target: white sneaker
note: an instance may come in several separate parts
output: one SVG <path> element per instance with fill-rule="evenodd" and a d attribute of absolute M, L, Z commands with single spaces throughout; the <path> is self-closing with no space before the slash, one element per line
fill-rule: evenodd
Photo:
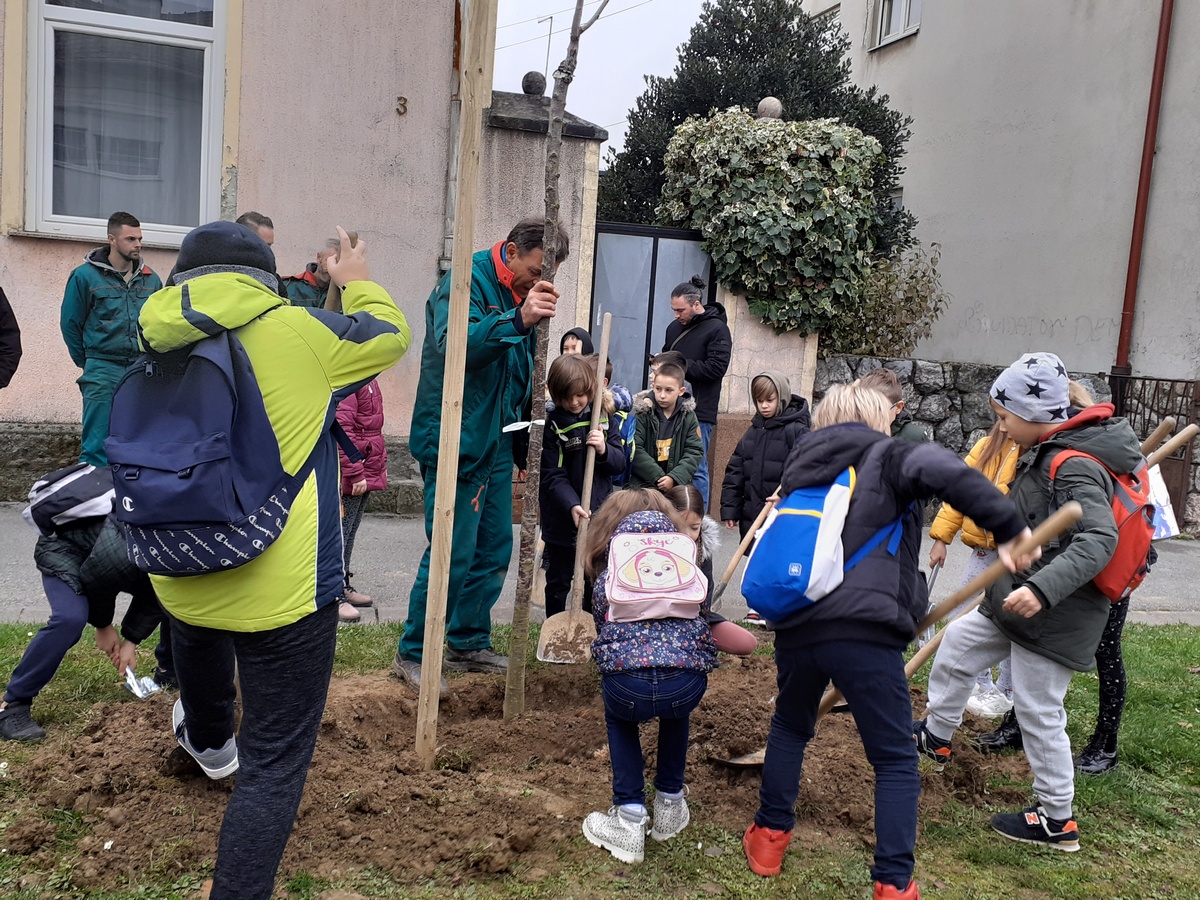
<path fill-rule="evenodd" d="M 657 841 L 665 841 L 682 831 L 690 823 L 690 814 L 686 800 L 688 790 L 685 784 L 681 796 L 674 798 L 667 797 L 656 791 L 653 806 L 653 825 L 650 837 Z"/>
<path fill-rule="evenodd" d="M 188 754 L 192 756 L 209 778 L 216 780 L 236 773 L 239 765 L 235 737 L 231 737 L 221 748 L 213 748 L 201 751 L 194 748 L 187 735 L 184 713 L 181 700 L 177 699 L 174 704 L 172 718 L 173 729 L 178 743 Z"/>
<path fill-rule="evenodd" d="M 967 703 L 967 709 L 978 716 L 986 718 L 999 718 L 1013 708 L 1013 702 L 997 689 L 994 688 L 972 696 Z"/>
<path fill-rule="evenodd" d="M 624 808 L 613 806 L 607 813 L 593 812 L 587 816 L 582 826 L 583 835 L 593 845 L 606 849 L 616 858 L 627 863 L 639 863 L 643 861 L 646 829 L 649 816 L 643 811 L 639 816 Z"/>

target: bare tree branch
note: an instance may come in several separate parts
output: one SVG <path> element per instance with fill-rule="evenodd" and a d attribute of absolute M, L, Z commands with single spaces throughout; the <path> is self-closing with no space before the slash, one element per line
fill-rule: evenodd
<path fill-rule="evenodd" d="M 579 31 L 580 35 L 591 27 L 599 17 L 607 5 L 610 0 L 601 0 L 600 4 L 588 21 L 580 27 Z"/>

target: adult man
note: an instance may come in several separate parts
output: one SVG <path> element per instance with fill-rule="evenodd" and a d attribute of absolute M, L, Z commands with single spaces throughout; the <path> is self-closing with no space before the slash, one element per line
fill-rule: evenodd
<path fill-rule="evenodd" d="M 277 539 L 256 558 L 229 570 L 190 577 L 151 576 L 157 594 L 172 620 L 172 641 L 181 696 L 172 713 L 176 739 L 211 778 L 238 774 L 222 824 L 211 900 L 269 898 L 273 895 L 274 877 L 295 818 L 315 744 L 331 673 L 343 576 L 338 451 L 329 427 L 339 400 L 399 360 L 410 343 L 407 321 L 383 289 L 369 281 L 363 242 L 327 262 L 329 274 L 343 289 L 346 314 L 292 309 L 276 294 L 273 253 L 252 231 L 234 223 L 216 222 L 193 229 L 181 245 L 173 286 L 156 294 L 145 306 L 140 321 L 148 347 L 161 352 L 182 349 L 222 329 L 233 331 L 249 358 L 286 472 L 295 474 L 312 465 Z M 243 717 L 238 737 L 234 739 L 234 660 L 239 676 Z"/>
<path fill-rule="evenodd" d="M 703 304 L 704 281 L 694 275 L 690 280 L 677 285 L 671 295 L 671 306 L 675 319 L 667 328 L 663 351 L 674 350 L 681 352 L 687 360 L 686 373 L 694 394 L 703 447 L 703 458 L 693 480 L 694 486 L 701 491 L 706 508 L 709 500 L 708 452 L 712 431 L 716 422 L 723 378 L 729 365 L 732 344 L 725 308 L 715 301 L 706 308 Z"/>
<path fill-rule="evenodd" d="M 253 231 L 269 246 L 273 246 L 274 240 L 274 225 L 270 217 L 256 211 L 246 211 L 235 220 L 237 224 L 242 225 Z"/>
<path fill-rule="evenodd" d="M 7 387 L 16 371 L 22 354 L 19 326 L 10 304 L 2 288 L 0 288 L 0 388 Z"/>
<path fill-rule="evenodd" d="M 111 402 L 116 386 L 128 366 L 140 353 L 137 331 L 138 316 L 147 298 L 162 287 L 162 281 L 149 267 L 141 263 L 142 232 L 139 221 L 128 212 L 114 212 L 107 222 L 108 246 L 92 250 L 72 273 L 66 287 L 60 315 L 60 328 L 72 361 L 84 371 L 77 380 L 82 396 L 82 450 L 79 461 L 98 466 L 108 465 L 103 442 L 108 436 Z"/>
<path fill-rule="evenodd" d="M 325 247 L 316 253 L 316 261 L 307 265 L 306 269 L 297 275 L 284 279 L 284 289 L 291 305 L 309 308 L 323 308 L 326 299 L 330 278 L 327 268 L 327 262 L 330 257 L 337 255 L 340 250 L 340 241 L 336 237 L 326 241 Z"/>
<path fill-rule="evenodd" d="M 558 292 L 550 283 L 541 280 L 544 221 L 538 217 L 519 221 L 505 240 L 473 256 L 469 318 L 446 623 L 446 667 L 457 671 L 504 672 L 509 661 L 491 649 L 491 610 L 499 598 L 512 552 L 512 517 L 511 479 L 514 462 L 512 434 L 502 432 L 505 426 L 525 417 L 531 394 L 531 369 L 537 323 L 554 315 Z M 426 536 L 432 541 L 451 275 L 444 275 L 428 300 L 421 370 L 411 425 L 410 449 L 423 471 Z M 393 666 L 397 676 L 416 689 L 420 687 L 430 556 L 427 546 L 410 595 L 408 614 Z M 564 260 L 569 250 L 567 237 L 559 232 L 557 259 Z M 445 680 L 440 680 L 441 693 L 448 692 Z"/>

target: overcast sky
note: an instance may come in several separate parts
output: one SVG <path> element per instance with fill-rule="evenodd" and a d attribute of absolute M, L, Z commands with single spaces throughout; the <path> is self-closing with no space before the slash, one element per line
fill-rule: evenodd
<path fill-rule="evenodd" d="M 578 69 L 568 94 L 568 111 L 608 129 L 611 143 L 620 150 L 625 130 L 624 120 L 637 97 L 645 90 L 644 75 L 670 75 L 674 69 L 679 45 L 685 42 L 699 15 L 703 0 L 610 0 L 602 16 L 581 38 Z M 499 0 L 497 40 L 494 75 L 495 90 L 519 91 L 522 76 L 530 70 L 546 71 L 548 21 L 539 24 L 536 20 L 554 14 L 549 57 L 549 72 L 564 58 L 574 5 L 571 0 Z M 599 0 L 591 0 L 585 4 L 584 21 L 592 14 Z M 602 159 L 609 145 L 602 147 Z"/>

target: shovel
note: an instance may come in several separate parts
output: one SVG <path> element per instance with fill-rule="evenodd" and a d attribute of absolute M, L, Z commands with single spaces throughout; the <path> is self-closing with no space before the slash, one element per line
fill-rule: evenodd
<path fill-rule="evenodd" d="M 717 612 L 721 607 L 721 598 L 738 565 L 770 511 L 774 506 L 778 498 L 773 495 L 767 502 L 754 521 L 739 545 L 714 592 L 710 607 L 713 612 Z"/>
<path fill-rule="evenodd" d="M 928 611 L 932 611 L 934 605 L 932 600 L 933 590 L 943 565 L 941 562 L 931 568 L 927 583 L 927 594 L 929 597 Z M 917 640 L 918 647 L 922 647 L 934 638 L 935 625 L 931 625 L 919 634 Z"/>
<path fill-rule="evenodd" d="M 930 611 L 918 626 L 918 630 L 924 630 L 945 618 L 963 602 L 982 592 L 1007 571 L 1003 563 L 997 560 L 981 573 Z M 1030 537 L 1017 548 L 1018 555 L 1040 546 L 1056 538 L 1077 522 L 1082 514 L 1082 508 L 1077 502 L 1071 501 L 1061 507 L 1033 531 Z M 765 748 L 731 758 L 710 757 L 711 761 L 730 768 L 753 768 L 762 766 L 765 759 Z M 905 674 L 908 679 L 929 659 L 940 644 L 944 629 L 913 656 L 905 666 Z M 842 698 L 839 691 L 832 689 L 824 694 L 818 710 L 818 721 Z M 975 609 L 983 599 L 981 594 L 962 614 L 967 614 Z"/>
<path fill-rule="evenodd" d="M 562 664 L 582 664 L 590 658 L 590 648 L 597 635 L 592 615 L 583 611 L 582 604 L 584 585 L 584 561 L 586 552 L 589 518 L 582 518 L 578 527 L 572 591 L 567 611 L 550 616 L 542 625 L 536 654 L 538 661 Z M 597 369 L 597 391 L 593 399 L 589 433 L 598 429 L 600 421 L 604 380 L 611 330 L 611 313 L 604 313 Z M 595 447 L 587 445 L 584 477 L 580 506 L 589 512 L 595 464 Z"/>

